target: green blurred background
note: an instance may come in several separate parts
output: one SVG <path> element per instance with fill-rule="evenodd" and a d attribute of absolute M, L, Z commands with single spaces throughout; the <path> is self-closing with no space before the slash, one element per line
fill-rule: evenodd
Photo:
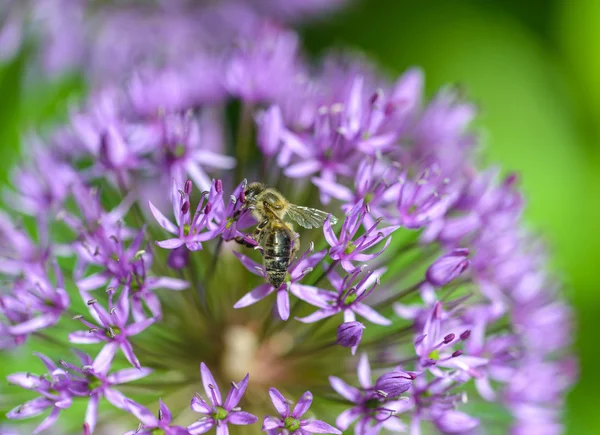
<path fill-rule="evenodd" d="M 505 169 L 519 171 L 529 205 L 526 218 L 531 227 L 545 234 L 554 253 L 554 266 L 566 283 L 567 294 L 574 304 L 578 333 L 576 344 L 582 367 L 580 382 L 569 396 L 567 418 L 568 434 L 600 434 L 600 418 L 595 399 L 600 383 L 600 371 L 594 365 L 600 356 L 596 323 L 600 318 L 600 293 L 596 284 L 599 258 L 600 234 L 595 225 L 600 221 L 600 94 L 600 0 L 363 0 L 329 19 L 302 28 L 308 51 L 316 55 L 331 47 L 346 46 L 365 52 L 391 74 L 396 74 L 413 65 L 420 65 L 426 73 L 428 94 L 446 83 L 460 83 L 469 97 L 479 104 L 481 111 L 477 126 L 482 134 L 485 163 L 501 163 Z M 0 180 L 5 181 L 11 164 L 18 158 L 19 135 L 33 128 L 43 129 L 65 116 L 71 101 L 83 92 L 82 81 L 75 77 L 23 86 L 23 76 L 27 55 L 23 54 L 9 64 L 0 66 Z"/>

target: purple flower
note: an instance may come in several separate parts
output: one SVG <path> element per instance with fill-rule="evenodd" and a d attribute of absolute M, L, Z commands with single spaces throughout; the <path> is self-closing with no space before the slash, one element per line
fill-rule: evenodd
<path fill-rule="evenodd" d="M 289 433 L 293 435 L 302 435 L 314 433 L 321 433 L 341 435 L 341 431 L 330 425 L 320 420 L 308 419 L 301 420 L 301 418 L 308 410 L 312 403 L 313 397 L 311 391 L 305 391 L 291 413 L 287 399 L 275 388 L 269 388 L 269 394 L 274 406 L 280 415 L 279 417 L 265 416 L 262 429 L 270 435 L 275 435 L 285 433 Z"/>
<path fill-rule="evenodd" d="M 381 275 L 386 269 L 379 269 L 364 275 L 356 285 L 352 284 L 360 275 L 360 270 L 356 270 L 343 279 L 332 270 L 326 275 L 336 291 L 306 288 L 302 288 L 299 297 L 312 305 L 321 308 L 309 316 L 296 319 L 305 323 L 313 323 L 341 312 L 344 314 L 344 322 L 355 322 L 357 314 L 378 325 L 390 325 L 391 321 L 382 316 L 363 301 L 370 295 L 378 284 Z"/>
<path fill-rule="evenodd" d="M 7 418 L 12 419 L 24 419 L 37 416 L 51 408 L 51 412 L 37 428 L 33 432 L 34 435 L 50 427 L 56 422 L 61 410 L 69 408 L 72 403 L 71 380 L 66 372 L 59 368 L 49 359 L 45 356 L 40 354 L 35 355 L 42 360 L 48 371 L 47 375 L 38 376 L 30 373 L 15 373 L 7 377 L 8 382 L 26 389 L 38 392 L 41 396 L 27 402 L 13 409 L 7 413 Z"/>
<path fill-rule="evenodd" d="M 444 215 L 457 199 L 460 191 L 441 171 L 436 162 L 424 168 L 417 180 L 410 180 L 405 172 L 399 179 L 400 187 L 396 203 L 396 210 L 399 217 L 393 221 L 407 228 L 416 229 L 421 228 Z"/>
<path fill-rule="evenodd" d="M 158 126 L 159 132 L 157 139 L 159 149 L 157 153 L 161 161 L 159 164 L 165 168 L 161 173 L 165 175 L 169 181 L 174 179 L 177 184 L 183 184 L 188 175 L 201 191 L 210 189 L 212 184 L 211 179 L 203 168 L 207 166 L 214 169 L 227 170 L 234 168 L 236 163 L 234 158 L 223 155 L 210 149 L 203 141 L 209 139 L 204 137 L 202 127 L 206 129 L 208 125 L 201 125 L 200 120 L 206 123 L 208 118 L 199 120 L 190 115 L 171 114 L 162 118 Z"/>
<path fill-rule="evenodd" d="M 437 302 L 428 312 L 427 318 L 422 330 L 415 340 L 415 351 L 420 360 L 420 367 L 431 371 L 435 376 L 444 377 L 444 373 L 440 371 L 442 367 L 457 370 L 469 377 L 477 378 L 481 376 L 478 371 L 478 367 L 485 366 L 488 362 L 487 358 L 465 355 L 462 349 L 453 348 L 462 342 L 465 333 L 472 329 L 470 325 L 466 325 L 458 319 L 454 319 L 444 311 L 441 303 Z"/>
<path fill-rule="evenodd" d="M 61 360 L 62 365 L 69 373 L 71 380 L 69 389 L 73 396 L 89 397 L 84 426 L 84 430 L 91 434 L 96 426 L 99 401 L 103 396 L 114 406 L 123 410 L 127 410 L 127 397 L 112 387 L 116 385 L 131 382 L 148 376 L 153 370 L 146 368 L 131 368 L 119 370 L 109 374 L 112 358 L 106 346 L 93 361 L 87 354 L 76 352 L 81 364 L 81 368 Z"/>
<path fill-rule="evenodd" d="M 343 201 L 342 209 L 348 214 L 359 203 L 364 205 L 367 212 L 363 219 L 363 227 L 370 228 L 375 224 L 377 219 L 392 216 L 387 209 L 397 196 L 400 186 L 396 183 L 385 181 L 392 178 L 395 168 L 387 168 L 378 161 L 374 161 L 370 159 L 363 159 L 359 164 L 355 175 L 353 189 L 341 183 L 331 181 L 317 177 L 312 177 L 312 182 L 319 188 L 322 193 Z"/>
<path fill-rule="evenodd" d="M 325 221 L 324 228 L 324 233 L 327 243 L 331 246 L 329 254 L 332 259 L 339 261 L 344 269 L 348 272 L 353 272 L 356 268 L 353 263 L 354 261 L 365 262 L 372 260 L 382 254 L 389 245 L 391 241 L 390 234 L 399 228 L 399 226 L 390 226 L 380 229 L 376 228 L 380 222 L 379 219 L 360 236 L 353 240 L 363 221 L 366 213 L 366 209 L 361 200 L 348 214 L 341 228 L 339 238 L 335 235 L 329 218 Z M 364 252 L 387 237 L 387 239 L 382 249 L 374 253 L 368 254 Z"/>
<path fill-rule="evenodd" d="M 249 103 L 254 103 L 271 100 L 284 93 L 292 86 L 300 73 L 297 51 L 298 39 L 295 33 L 285 31 L 268 23 L 261 26 L 255 34 L 241 40 L 237 48 L 231 55 L 225 74 L 225 84 L 230 93 Z"/>
<path fill-rule="evenodd" d="M 440 257 L 427 269 L 426 276 L 428 282 L 437 287 L 443 287 L 458 277 L 467 269 L 469 262 L 466 258 L 469 254 L 469 250 L 462 248 L 452 250 L 451 252 Z"/>
<path fill-rule="evenodd" d="M 244 202 L 243 194 L 245 186 L 245 182 L 239 184 L 234 191 L 226 205 L 223 198 L 223 189 L 221 180 L 213 180 L 210 191 L 203 195 L 193 216 L 191 210 L 190 195 L 192 191 L 192 182 L 188 180 L 182 190 L 178 190 L 174 182 L 172 190 L 172 201 L 176 223 L 175 225 L 168 219 L 150 202 L 149 205 L 152 213 L 160 226 L 177 237 L 157 242 L 158 246 L 167 249 L 176 249 L 184 245 L 191 251 L 196 251 L 202 249 L 202 243 L 220 236 L 227 241 L 239 236 L 248 239 L 247 235 L 239 230 L 251 225 L 253 221 L 248 211 L 241 210 Z"/>
<path fill-rule="evenodd" d="M 125 404 L 127 411 L 131 413 L 140 420 L 140 424 L 137 429 L 126 433 L 126 435 L 152 435 L 158 432 L 168 435 L 189 435 L 189 431 L 185 427 L 171 425 L 172 419 L 172 414 L 168 407 L 159 398 L 159 406 L 158 417 L 156 417 L 145 407 L 131 400 L 126 399 Z"/>
<path fill-rule="evenodd" d="M 210 404 L 198 394 L 191 400 L 191 409 L 205 416 L 188 427 L 189 432 L 193 435 L 201 434 L 206 432 L 216 425 L 217 435 L 226 435 L 229 433 L 228 424 L 241 425 L 247 425 L 256 423 L 259 419 L 251 414 L 240 410 L 238 405 L 245 392 L 248 385 L 249 374 L 238 384 L 232 382 L 232 386 L 224 402 L 222 399 L 221 393 L 216 382 L 207 366 L 201 362 L 201 376 L 205 392 L 210 401 Z"/>
<path fill-rule="evenodd" d="M 290 313 L 290 306 L 289 293 L 291 293 L 300 299 L 310 303 L 311 296 L 318 291 L 317 287 L 305 285 L 299 283 L 304 277 L 313 270 L 315 266 L 321 262 L 327 252 L 324 251 L 313 253 L 314 246 L 312 246 L 300 257 L 295 260 L 288 268 L 288 277 L 284 283 L 277 289 L 268 283 L 262 284 L 252 290 L 235 303 L 234 308 L 238 309 L 249 306 L 261 300 L 274 292 L 277 292 L 277 304 L 278 312 L 282 320 L 288 320 Z M 264 266 L 257 263 L 242 254 L 235 252 L 233 253 L 251 273 L 264 277 L 265 275 Z"/>
<path fill-rule="evenodd" d="M 356 435 L 377 434 L 383 428 L 391 431 L 402 432 L 406 430 L 406 426 L 396 415 L 406 411 L 411 407 L 409 401 L 403 400 L 389 401 L 385 392 L 378 392 L 371 380 L 371 370 L 366 354 L 362 354 L 358 366 L 358 377 L 361 389 L 349 385 L 338 377 L 330 376 L 329 380 L 332 387 L 338 394 L 355 406 L 343 412 L 337 417 L 336 426 L 343 431 L 347 430 L 351 424 L 357 420 L 355 431 Z"/>
<path fill-rule="evenodd" d="M 70 307 L 70 300 L 67 293 L 64 289 L 64 281 L 60 269 L 56 267 L 55 273 L 57 285 L 53 285 L 44 271 L 37 268 L 27 268 L 25 276 L 13 282 L 11 292 L 0 296 L 0 312 L 8 321 L 6 332 L 15 337 L 16 342 L 20 342 L 27 336 L 35 332 L 49 327 L 57 323 L 61 316 Z"/>
<path fill-rule="evenodd" d="M 119 347 L 128 361 L 135 367 L 139 369 L 141 364 L 135 355 L 129 337 L 139 334 L 155 322 L 155 318 L 147 318 L 128 325 L 130 308 L 129 291 L 127 285 L 122 290 L 117 304 L 113 305 L 114 288 L 107 290 L 109 297 L 108 312 L 94 299 L 88 299 L 87 304 L 91 315 L 99 325 L 99 327 L 85 320 L 82 315 L 75 316 L 75 320 L 79 321 L 90 329 L 86 331 L 77 331 L 69 334 L 69 341 L 78 344 L 85 344 L 106 342 L 101 353 L 109 365 Z M 85 301 L 87 294 L 82 293 Z"/>
<path fill-rule="evenodd" d="M 397 370 L 390 372 L 384 374 L 378 378 L 375 384 L 375 388 L 378 392 L 378 394 L 385 394 L 385 397 L 394 398 L 399 396 L 411 388 L 412 381 L 416 378 L 416 374 L 412 372 L 406 372 Z"/>
<path fill-rule="evenodd" d="M 337 329 L 337 343 L 344 347 L 348 347 L 352 348 L 352 354 L 354 355 L 359 344 L 362 338 L 363 331 L 366 327 L 360 322 L 354 321 L 352 322 L 346 322 L 339 325 Z"/>

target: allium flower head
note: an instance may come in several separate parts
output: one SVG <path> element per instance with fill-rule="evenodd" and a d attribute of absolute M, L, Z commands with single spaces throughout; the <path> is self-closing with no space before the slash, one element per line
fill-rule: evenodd
<path fill-rule="evenodd" d="M 339 433 L 351 429 L 358 435 L 398 432 L 484 433 L 491 429 L 504 433 L 561 433 L 565 395 L 577 377 L 577 364 L 571 352 L 571 312 L 561 295 L 561 282 L 550 272 L 547 249 L 523 224 L 524 203 L 516 173 L 501 178 L 499 168 L 479 169 L 476 153 L 478 138 L 470 126 L 476 107 L 453 88 L 445 88 L 428 101 L 423 94 L 425 72 L 412 68 L 391 83 L 364 59 L 342 55 L 327 56 L 317 65 L 306 63 L 299 36 L 284 24 L 342 2 L 281 0 L 200 2 L 188 0 L 106 5 L 96 2 L 23 0 L 0 7 L 7 21 L 0 32 L 0 57 L 13 54 L 29 34 L 18 23 L 36 25 L 45 45 L 48 65 L 84 65 L 91 96 L 73 105 L 66 123 L 39 136 L 31 132 L 23 142 L 25 160 L 11 171 L 11 186 L 2 191 L 8 209 L 0 213 L 0 347 L 2 359 L 18 358 L 21 372 L 8 375 L 9 388 L 2 398 L 12 425 L 42 416 L 34 432 L 172 435 L 239 432 L 281 434 Z M 37 354 L 49 373 L 38 376 L 23 355 L 43 349 L 51 358 Z M 260 193 L 249 191 L 246 178 L 264 186 Z M 512 418 L 489 420 L 496 409 Z M 219 389 L 233 378 L 229 392 Z M 299 397 L 294 407 L 285 397 Z M 80 361 L 69 363 L 72 350 Z M 19 388 L 33 395 L 21 398 Z M 275 263 L 278 280 L 271 279 Z"/>

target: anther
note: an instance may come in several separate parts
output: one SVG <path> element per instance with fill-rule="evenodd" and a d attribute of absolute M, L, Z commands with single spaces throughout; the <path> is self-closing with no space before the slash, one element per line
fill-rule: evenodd
<path fill-rule="evenodd" d="M 233 387 L 234 388 L 237 390 L 239 390 L 239 388 L 237 384 L 233 381 L 231 381 L 231 384 Z"/>
<path fill-rule="evenodd" d="M 463 341 L 467 340 L 470 336 L 471 332 L 471 330 L 466 330 L 460 335 L 460 339 Z"/>
<path fill-rule="evenodd" d="M 217 192 L 217 193 L 221 193 L 223 190 L 222 180 L 218 179 L 217 179 L 215 183 L 215 188 Z"/>
<path fill-rule="evenodd" d="M 463 353 L 463 351 L 462 350 L 458 350 L 453 353 L 452 353 L 451 357 L 453 358 L 461 356 Z"/>
<path fill-rule="evenodd" d="M 449 333 L 451 334 L 446 335 L 443 340 L 444 344 L 447 344 L 453 341 L 455 337 L 455 334 L 453 333 Z"/>
<path fill-rule="evenodd" d="M 96 299 L 91 299 L 87 301 L 87 305 L 90 306 L 98 302 L 97 301 Z"/>
<path fill-rule="evenodd" d="M 83 319 L 84 316 L 80 314 L 76 315 L 74 315 L 72 319 L 75 320 L 79 320 Z"/>

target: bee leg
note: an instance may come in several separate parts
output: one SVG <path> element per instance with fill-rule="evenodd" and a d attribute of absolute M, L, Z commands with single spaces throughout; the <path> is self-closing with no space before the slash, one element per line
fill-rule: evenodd
<path fill-rule="evenodd" d="M 241 236 L 237 236 L 234 238 L 235 242 L 236 242 L 241 245 L 249 248 L 253 248 L 257 245 L 254 243 L 252 243 L 245 238 Z"/>

